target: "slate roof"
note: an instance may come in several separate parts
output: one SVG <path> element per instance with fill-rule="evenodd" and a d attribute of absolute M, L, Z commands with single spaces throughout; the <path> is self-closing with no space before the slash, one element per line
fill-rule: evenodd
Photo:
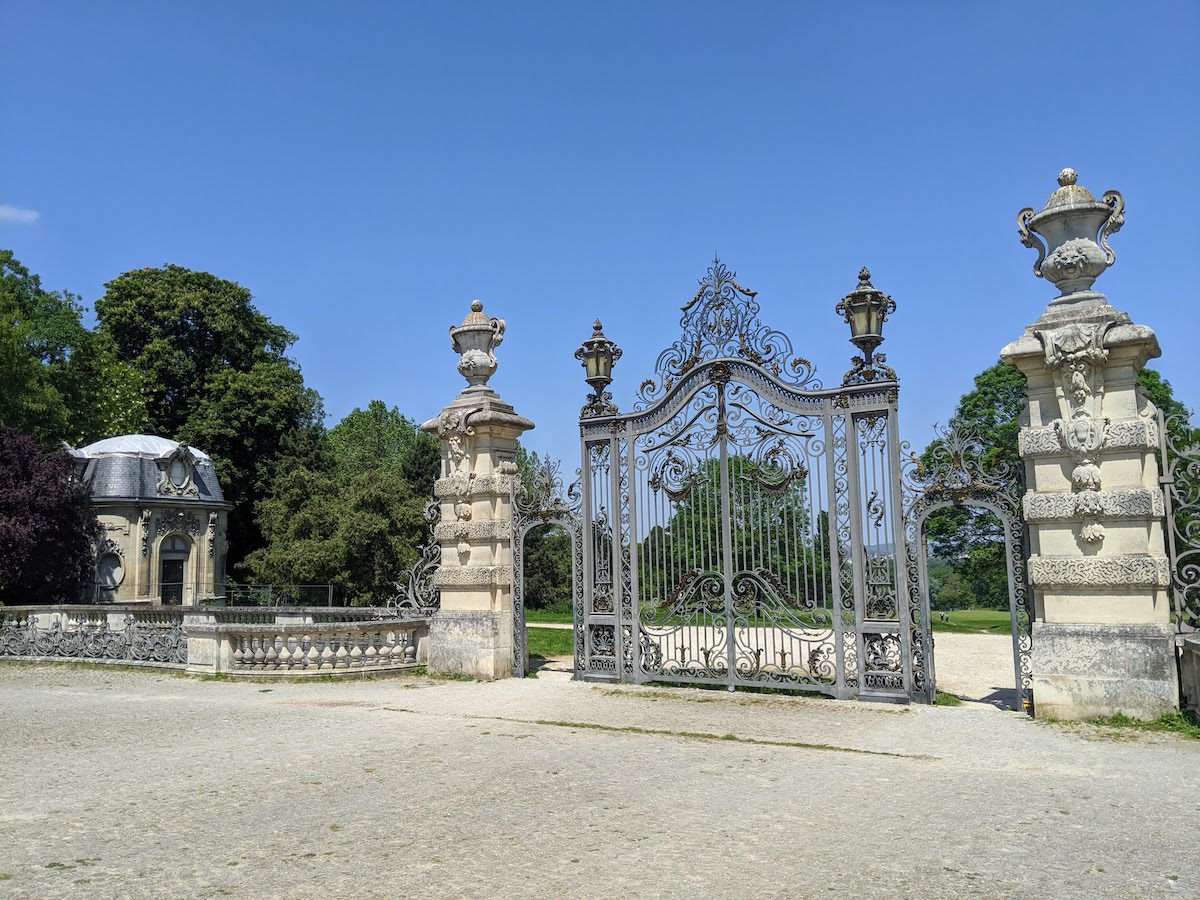
<path fill-rule="evenodd" d="M 131 435 L 101 441 L 71 452 L 78 460 L 87 459 L 82 478 L 88 486 L 89 496 L 94 500 L 119 498 L 166 499 L 182 505 L 192 503 L 224 503 L 224 498 L 211 458 L 192 448 L 195 463 L 193 482 L 199 490 L 199 497 L 180 497 L 160 495 L 156 489 L 161 474 L 154 460 L 169 455 L 179 444 L 168 439 L 144 435 Z"/>

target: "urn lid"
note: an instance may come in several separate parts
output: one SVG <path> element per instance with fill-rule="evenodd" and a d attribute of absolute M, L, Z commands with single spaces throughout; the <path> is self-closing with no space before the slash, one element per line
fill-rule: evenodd
<path fill-rule="evenodd" d="M 491 318 L 483 313 L 483 304 L 481 300 L 476 299 L 471 302 L 471 312 L 466 315 L 460 327 L 466 327 L 482 325 L 489 328 L 491 327 Z"/>
<path fill-rule="evenodd" d="M 1051 194 L 1042 210 L 1034 217 L 1039 220 L 1051 214 L 1068 210 L 1090 207 L 1094 207 L 1098 210 L 1107 210 L 1109 206 L 1097 200 L 1087 188 L 1077 183 L 1077 173 L 1071 168 L 1063 168 L 1058 177 L 1059 188 Z"/>

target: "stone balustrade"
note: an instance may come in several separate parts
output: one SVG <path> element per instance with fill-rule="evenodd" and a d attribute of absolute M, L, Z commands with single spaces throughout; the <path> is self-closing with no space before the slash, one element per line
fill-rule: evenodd
<path fill-rule="evenodd" d="M 49 659 L 121 663 L 202 673 L 302 675 L 386 671 L 413 667 L 425 663 L 428 623 L 426 615 L 400 616 L 393 610 L 370 608 L 299 608 L 225 607 L 206 609 L 136 606 L 64 606 L 14 607 L 0 611 L 0 659 L 41 660 Z"/>
<path fill-rule="evenodd" d="M 417 665 L 419 623 L 401 619 L 373 622 L 282 625 L 218 626 L 214 629 L 226 645 L 228 666 L 221 669 L 232 673 L 323 674 L 405 668 Z"/>

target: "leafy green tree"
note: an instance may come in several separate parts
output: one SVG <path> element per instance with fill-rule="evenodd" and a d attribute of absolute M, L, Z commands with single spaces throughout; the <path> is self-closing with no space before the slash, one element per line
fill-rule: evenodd
<path fill-rule="evenodd" d="M 100 532 L 96 517 L 74 475 L 73 459 L 62 449 L 45 451 L 32 436 L 0 425 L 0 604 L 77 603 L 92 581 L 94 569 L 94 543 Z"/>
<path fill-rule="evenodd" d="M 416 562 L 419 547 L 430 540 L 423 509 L 430 498 L 438 463 L 436 442 L 395 409 L 373 400 L 365 410 L 356 409 L 325 435 L 294 438 L 285 462 L 281 463 L 266 497 L 258 504 L 258 520 L 264 533 L 264 545 L 248 556 L 243 567 L 259 582 L 277 584 L 334 584 L 341 598 L 354 605 L 381 605 L 394 595 L 401 572 Z M 405 473 L 414 473 L 415 484 Z M 433 442 L 433 458 L 427 454 Z"/>
<path fill-rule="evenodd" d="M 139 372 L 119 360 L 109 340 L 84 328 L 80 298 L 66 292 L 48 292 L 41 287 L 40 278 L 21 265 L 9 250 L 0 250 L 0 382 L 5 386 L 0 396 L 0 421 L 34 435 L 46 446 L 65 440 L 76 445 L 114 434 L 138 430 L 146 418 Z"/>
<path fill-rule="evenodd" d="M 640 546 L 639 579 L 661 605 L 684 579 L 712 571 L 723 571 L 722 520 L 728 516 L 731 527 L 733 567 L 736 572 L 760 572 L 780 595 L 797 603 L 822 607 L 831 602 L 831 579 L 827 564 L 828 540 L 824 515 L 815 530 L 807 506 L 807 489 L 803 479 L 785 480 L 781 471 L 743 456 L 729 457 L 729 510 L 724 509 L 720 481 L 720 460 L 708 459 L 671 489 L 681 491 L 668 524 L 652 529 Z"/>
<path fill-rule="evenodd" d="M 233 282 L 175 265 L 130 271 L 107 283 L 104 297 L 95 304 L 99 333 L 110 342 L 116 357 L 141 373 L 147 431 L 186 440 L 210 454 L 234 507 L 229 517 L 230 561 L 234 564 L 263 544 L 264 535 L 252 512 L 276 478 L 285 447 L 298 445 L 297 435 L 320 429 L 323 415 L 319 394 L 305 386 L 297 365 L 285 355 L 295 336 L 255 309 L 250 291 Z"/>
<path fill-rule="evenodd" d="M 570 612 L 572 607 L 572 541 L 570 533 L 560 526 L 548 524 L 534 528 L 525 537 L 523 560 L 525 607 L 564 613 Z M 547 476 L 552 480 L 561 470 L 561 463 L 546 455 L 528 451 L 518 442 L 515 460 L 529 504 L 540 504 L 545 501 L 550 487 L 547 483 Z"/>
<path fill-rule="evenodd" d="M 287 362 L 285 352 L 297 338 L 254 308 L 250 291 L 236 283 L 170 264 L 159 269 L 147 268 L 127 272 L 105 285 L 105 296 L 95 304 L 99 329 L 110 336 L 120 358 L 133 362 L 144 375 L 149 423 L 157 434 L 179 435 L 197 411 L 206 405 L 215 391 L 210 380 L 228 371 L 248 373 L 260 362 Z"/>

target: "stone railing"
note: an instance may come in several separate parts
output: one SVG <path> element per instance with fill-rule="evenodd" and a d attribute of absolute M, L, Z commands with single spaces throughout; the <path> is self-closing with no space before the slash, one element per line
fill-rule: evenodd
<path fill-rule="evenodd" d="M 269 624 L 197 624 L 189 627 L 188 670 L 243 674 L 309 675 L 378 671 L 412 667 L 419 664 L 426 623 L 409 619 L 381 619 L 352 622 L 277 622 Z"/>
<path fill-rule="evenodd" d="M 105 661 L 206 673 L 299 675 L 334 674 L 402 669 L 424 664 L 427 627 L 425 616 L 397 616 L 393 610 L 370 608 L 235 608 L 192 609 L 137 606 L 42 606 L 0 610 L 0 659 Z"/>

